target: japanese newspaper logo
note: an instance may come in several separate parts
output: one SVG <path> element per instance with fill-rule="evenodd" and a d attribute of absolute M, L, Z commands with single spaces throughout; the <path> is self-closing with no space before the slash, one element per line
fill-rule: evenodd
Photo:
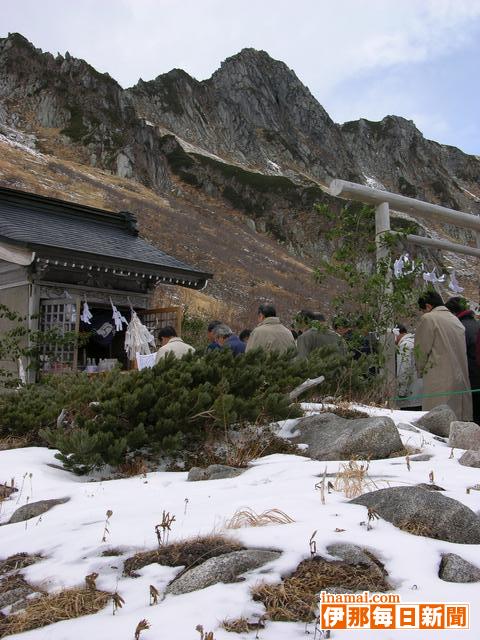
<path fill-rule="evenodd" d="M 320 618 L 321 628 L 328 630 L 337 629 L 359 629 L 386 630 L 415 629 L 424 630 L 469 629 L 470 619 L 470 605 L 466 603 L 402 603 L 398 594 L 373 594 L 367 591 L 360 594 L 332 594 L 322 591 L 320 595 Z"/>

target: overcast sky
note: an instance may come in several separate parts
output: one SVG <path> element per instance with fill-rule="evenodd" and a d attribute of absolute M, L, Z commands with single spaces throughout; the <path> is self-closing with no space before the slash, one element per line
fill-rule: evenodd
<path fill-rule="evenodd" d="M 427 137 L 460 147 L 467 152 L 480 155 L 479 83 L 480 49 L 480 0 L 0 0 L 0 37 L 14 31 L 22 33 L 38 47 L 53 53 L 69 51 L 74 56 L 84 58 L 100 71 L 106 71 L 125 87 L 135 84 L 141 76 L 146 81 L 177 66 L 200 80 L 209 77 L 224 59 L 245 47 L 263 49 L 292 68 L 337 123 L 362 117 L 377 121 L 388 114 L 400 115 L 413 120 Z"/>

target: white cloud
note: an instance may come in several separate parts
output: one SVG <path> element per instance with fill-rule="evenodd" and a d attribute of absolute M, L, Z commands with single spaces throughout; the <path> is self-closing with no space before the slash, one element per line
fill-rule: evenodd
<path fill-rule="evenodd" d="M 198 79 L 208 78 L 224 59 L 245 47 L 264 49 L 274 57 L 287 63 L 323 104 L 332 104 L 339 89 L 362 74 L 378 72 L 388 74 L 390 69 L 441 59 L 470 44 L 480 19 L 480 0 L 272 0 L 181 0 L 84 0 L 75 3 L 62 0 L 17 0 L 2 7 L 2 25 L 5 30 L 22 32 L 38 46 L 53 52 L 69 50 L 71 54 L 84 58 L 101 71 L 107 71 L 124 86 L 131 86 L 141 77 L 148 80 L 175 67 L 182 68 Z M 367 102 L 360 96 L 347 96 L 349 117 L 363 116 Z M 380 109 L 383 101 L 391 109 L 392 100 L 384 100 L 378 91 L 368 106 L 375 106 L 380 118 L 387 112 Z M 353 104 L 358 104 L 358 113 L 352 113 Z M 361 90 L 368 98 L 368 86 Z M 406 105 L 405 112 L 411 112 L 411 105 Z"/>
<path fill-rule="evenodd" d="M 50 50 L 69 49 L 72 54 L 83 56 L 102 69 L 106 69 L 124 85 L 135 83 L 140 76 L 149 79 L 174 67 L 182 67 L 200 79 L 208 77 L 224 58 L 247 46 L 264 49 L 288 64 L 319 93 L 332 90 L 337 83 L 362 70 L 415 62 L 443 54 L 465 43 L 469 36 L 471 22 L 480 16 L 480 0 L 336 0 L 299 0 L 295 3 L 285 0 L 245 0 L 241 3 L 222 0 L 113 0 L 66 3 L 62 0 L 18 0 L 3 8 L 3 23 L 8 30 L 18 30 L 33 38 L 36 44 Z"/>

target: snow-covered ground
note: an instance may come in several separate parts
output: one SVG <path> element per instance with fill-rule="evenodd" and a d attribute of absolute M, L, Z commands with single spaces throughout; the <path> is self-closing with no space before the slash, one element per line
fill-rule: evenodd
<path fill-rule="evenodd" d="M 141 635 L 142 640 L 197 640 L 196 624 L 214 632 L 215 640 L 253 638 L 256 634 L 231 634 L 218 627 L 224 618 L 262 614 L 262 606 L 252 601 L 249 588 L 261 580 L 276 582 L 309 555 L 309 538 L 316 529 L 317 553 L 328 556 L 324 547 L 334 542 L 347 542 L 367 547 L 385 563 L 391 583 L 404 602 L 471 602 L 471 631 L 332 631 L 332 640 L 389 640 L 400 638 L 407 640 L 476 640 L 480 639 L 479 584 L 452 584 L 436 577 L 442 553 L 453 552 L 480 566 L 479 545 L 463 545 L 409 535 L 383 520 L 375 521 L 370 532 L 360 523 L 366 520 L 366 507 L 351 505 L 341 492 L 329 493 L 323 506 L 316 485 L 326 466 L 328 474 L 338 472 L 339 462 L 318 462 L 299 455 L 273 455 L 258 460 L 241 476 L 230 479 L 187 483 L 187 473 L 159 472 L 129 479 L 92 482 L 48 465 L 56 462 L 54 452 L 40 447 L 0 451 L 0 482 L 13 478 L 22 491 L 1 506 L 0 522 L 6 522 L 14 510 L 27 502 L 69 496 L 70 501 L 33 520 L 0 527 L 0 559 L 19 552 L 41 553 L 46 559 L 23 570 L 28 581 L 53 591 L 61 587 L 83 585 L 85 574 L 98 572 L 97 587 L 121 594 L 126 604 L 114 617 L 110 606 L 95 615 L 64 622 L 16 636 L 26 640 L 73 640 L 98 639 L 131 640 L 138 621 L 147 617 L 152 627 Z M 273 508 L 281 509 L 294 519 L 295 523 L 235 530 L 230 532 L 247 546 L 275 548 L 284 552 L 278 560 L 249 574 L 244 582 L 216 585 L 200 591 L 180 596 L 169 595 L 156 606 L 149 607 L 149 584 L 153 584 L 161 591 L 180 569 L 151 565 L 144 568 L 137 579 L 122 576 L 123 560 L 137 551 L 156 548 L 155 525 L 161 521 L 163 509 L 176 515 L 169 541 L 222 531 L 226 520 L 240 507 L 249 507 L 258 512 Z M 445 494 L 464 503 L 477 513 L 480 509 L 480 491 L 466 492 L 466 488 L 480 482 L 479 470 L 459 465 L 460 449 L 450 459 L 450 448 L 426 432 L 400 431 L 403 442 L 433 456 L 428 462 L 412 462 L 409 472 L 403 458 L 372 461 L 369 473 L 379 488 L 428 482 L 431 470 L 437 483 L 446 489 Z M 258 635 L 263 640 L 305 638 L 304 623 L 269 623 Z M 397 424 L 411 421 L 421 414 L 368 408 L 369 414 L 390 415 Z M 102 550 L 121 547 L 125 555 L 118 557 L 101 557 Z M 106 510 L 112 510 L 107 543 L 102 543 Z M 318 407 L 305 405 L 312 412 Z M 314 634 L 312 624 L 306 630 Z"/>

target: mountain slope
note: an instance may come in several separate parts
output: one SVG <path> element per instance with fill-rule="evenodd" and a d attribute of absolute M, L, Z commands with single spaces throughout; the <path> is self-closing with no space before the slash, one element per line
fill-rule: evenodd
<path fill-rule="evenodd" d="M 312 275 L 312 264 L 297 259 L 273 238 L 253 231 L 246 223 L 244 216 L 212 199 L 198 202 L 195 189 L 184 190 L 182 196 L 171 194 L 160 195 L 133 179 L 121 178 L 99 169 L 41 153 L 31 148 L 32 138 L 0 126 L 0 185 L 21 189 L 116 211 L 131 210 L 138 218 L 141 235 L 164 251 L 201 268 L 216 273 L 203 294 L 173 287 L 158 288 L 158 302 L 170 301 L 187 303 L 191 310 L 199 309 L 210 315 L 219 315 L 234 322 L 235 327 L 254 325 L 256 307 L 260 301 L 274 298 L 282 314 L 290 314 L 305 304 L 312 306 L 320 299 L 325 299 L 326 288 L 315 284 Z"/>

